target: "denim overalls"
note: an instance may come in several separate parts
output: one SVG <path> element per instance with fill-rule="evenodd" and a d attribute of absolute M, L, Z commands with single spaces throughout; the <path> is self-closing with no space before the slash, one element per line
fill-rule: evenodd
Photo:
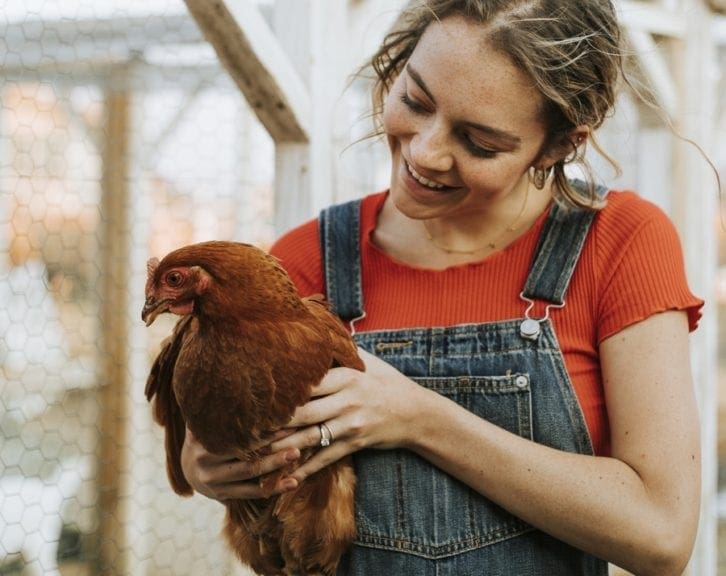
<path fill-rule="evenodd" d="M 491 422 L 521 436 L 569 452 L 592 454 L 592 448 L 584 419 L 565 368 L 550 319 L 530 318 L 526 299 L 548 302 L 553 308 L 561 305 L 594 213 L 563 208 L 555 203 L 547 218 L 523 293 L 523 317 L 496 322 L 439 327 L 376 331 L 354 334 L 359 346 L 381 358 L 423 386 L 436 391 Z M 607 563 L 536 530 L 415 454 L 405 450 L 365 450 L 355 454 L 355 467 L 359 480 L 356 497 L 357 540 L 340 565 L 338 575 L 372 576 L 403 575 L 428 576 L 607 576 Z M 348 320 L 360 317 L 364 311 L 361 287 L 359 200 L 327 208 L 321 213 L 320 228 L 327 295 L 340 316 Z"/>

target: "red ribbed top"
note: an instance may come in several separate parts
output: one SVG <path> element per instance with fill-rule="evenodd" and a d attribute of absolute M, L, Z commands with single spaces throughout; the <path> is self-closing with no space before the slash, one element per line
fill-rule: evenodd
<path fill-rule="evenodd" d="M 624 328 L 661 310 L 687 310 L 690 330 L 696 329 L 703 301 L 692 295 L 687 283 L 679 238 L 673 224 L 658 207 L 630 192 L 613 191 L 594 222 L 566 296 L 565 308 L 550 311 L 553 325 L 597 454 L 610 454 L 609 430 L 598 356 L 598 343 Z M 364 198 L 361 207 L 361 238 L 365 318 L 355 323 L 357 332 L 377 330 L 490 322 L 522 317 L 526 306 L 518 296 L 524 286 L 538 238 L 546 218 L 546 210 L 530 230 L 505 249 L 489 256 L 480 262 L 456 266 L 440 271 L 412 267 L 391 258 L 371 242 L 371 235 L 387 193 L 383 192 Z M 272 247 L 271 252 L 280 259 L 303 295 L 325 291 L 321 262 L 317 220 L 312 220 L 287 233 Z M 542 308 L 532 315 L 541 315 Z"/>

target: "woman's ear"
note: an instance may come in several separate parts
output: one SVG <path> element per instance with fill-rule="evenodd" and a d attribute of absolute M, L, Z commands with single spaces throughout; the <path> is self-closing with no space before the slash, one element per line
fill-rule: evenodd
<path fill-rule="evenodd" d="M 541 155 L 539 159 L 533 167 L 545 170 L 569 156 L 574 155 L 577 149 L 586 142 L 590 134 L 590 127 L 583 125 L 573 129 L 559 139 L 559 141 L 553 143 L 545 153 Z"/>

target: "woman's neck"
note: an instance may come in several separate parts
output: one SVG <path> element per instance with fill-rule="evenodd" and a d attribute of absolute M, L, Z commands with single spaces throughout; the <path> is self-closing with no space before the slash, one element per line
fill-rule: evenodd
<path fill-rule="evenodd" d="M 551 195 L 545 190 L 532 189 L 521 194 L 495 212 L 481 211 L 477 213 L 456 214 L 425 220 L 411 219 L 398 210 L 389 196 L 380 212 L 373 235 L 373 242 L 390 256 L 409 265 L 431 269 L 444 269 L 452 266 L 481 261 L 494 253 L 505 249 L 528 231 L 551 202 Z"/>

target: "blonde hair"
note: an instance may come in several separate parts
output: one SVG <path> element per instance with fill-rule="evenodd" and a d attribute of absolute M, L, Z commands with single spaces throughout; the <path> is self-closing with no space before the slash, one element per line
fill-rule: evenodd
<path fill-rule="evenodd" d="M 592 209 L 600 207 L 593 175 L 576 143 L 568 140 L 568 135 L 577 126 L 587 126 L 593 131 L 601 126 L 614 108 L 619 77 L 624 76 L 620 29 L 612 2 L 607 0 L 412 0 L 401 13 L 396 22 L 366 66 L 373 70 L 375 78 L 372 94 L 374 116 L 377 120 L 377 133 L 383 133 L 380 121 L 385 98 L 429 24 L 456 14 L 482 24 L 488 41 L 497 50 L 509 56 L 515 65 L 530 77 L 543 96 L 542 119 L 548 131 L 543 150 L 566 143 L 574 152 L 553 166 L 555 196 L 567 204 Z M 580 164 L 588 185 L 585 190 L 572 186 L 565 173 L 565 164 L 574 162 Z M 616 162 L 602 150 L 591 133 L 590 141 L 597 152 L 619 172 Z"/>

